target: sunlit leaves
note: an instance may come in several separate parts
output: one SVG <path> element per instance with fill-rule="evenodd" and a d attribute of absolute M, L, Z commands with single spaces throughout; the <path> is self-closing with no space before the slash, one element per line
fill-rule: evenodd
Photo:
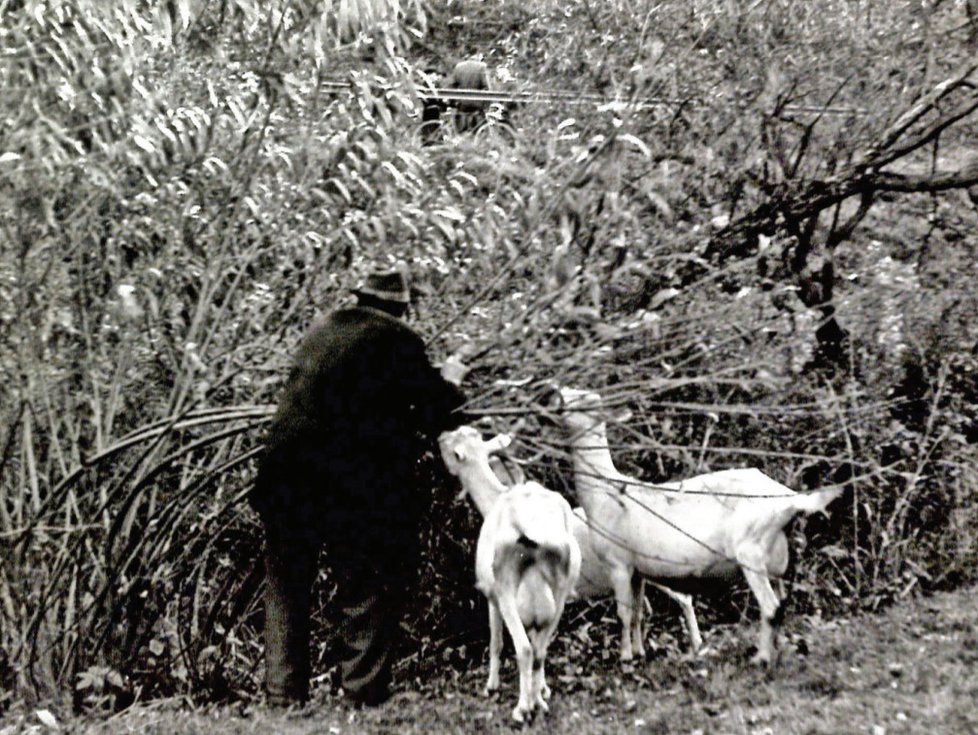
<path fill-rule="evenodd" d="M 366 36 L 397 28 L 398 24 L 403 23 L 423 28 L 426 22 L 423 3 L 417 0 L 324 0 L 324 16 L 330 20 L 338 42 L 343 43 L 351 42 L 361 35 Z"/>

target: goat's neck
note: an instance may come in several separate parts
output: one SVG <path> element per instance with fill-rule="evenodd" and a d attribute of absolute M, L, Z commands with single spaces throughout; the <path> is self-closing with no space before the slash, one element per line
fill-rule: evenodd
<path fill-rule="evenodd" d="M 466 491 L 472 498 L 483 518 L 488 514 L 500 496 L 507 488 L 492 471 L 490 465 L 486 463 L 477 465 L 466 465 L 461 468 L 459 479 Z"/>
<path fill-rule="evenodd" d="M 575 475 L 575 483 L 580 490 L 586 491 L 604 487 L 607 482 L 620 476 L 613 463 L 608 445 L 605 424 L 601 423 L 571 438 L 572 458 Z M 582 496 L 581 501 L 582 505 L 586 505 L 586 500 Z"/>

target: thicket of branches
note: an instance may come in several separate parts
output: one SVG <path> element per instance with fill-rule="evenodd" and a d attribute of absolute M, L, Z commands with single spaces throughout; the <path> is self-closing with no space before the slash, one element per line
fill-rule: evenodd
<path fill-rule="evenodd" d="M 185 693 L 204 700 L 255 694 L 260 666 L 260 530 L 244 503 L 263 429 L 296 343 L 315 317 L 336 306 L 371 264 L 395 257 L 409 262 L 418 294 L 413 318 L 437 358 L 462 348 L 473 368 L 466 390 L 500 431 L 522 419 L 514 453 L 534 475 L 570 492 L 562 438 L 537 400 L 540 379 L 591 387 L 632 408 L 635 420 L 612 431 L 620 467 L 653 481 L 721 467 L 754 465 L 800 491 L 842 482 L 848 491 L 832 522 L 812 521 L 794 595 L 798 606 L 831 610 L 878 605 L 915 589 L 954 585 L 974 576 L 978 527 L 975 463 L 977 347 L 974 226 L 976 72 L 966 5 L 944 2 L 658 2 L 322 3 L 180 0 L 150 11 L 134 3 L 110 15 L 96 0 L 0 3 L 0 369 L 0 551 L 0 689 L 10 697 L 73 695 L 76 706 L 116 706 L 135 697 Z M 481 603 L 470 588 L 474 517 L 431 459 L 424 468 L 438 487 L 404 671 L 420 675 L 481 634 Z M 511 113 L 516 140 L 452 133 L 424 146 L 417 124 L 424 72 L 472 52 L 484 53 L 500 82 L 519 92 L 558 87 L 581 97 L 525 104 Z M 330 626 L 315 634 L 321 669 L 328 665 Z M 329 620 L 330 586 L 324 574 L 317 619 Z M 350 93 L 327 92 L 324 80 L 348 81 Z"/>

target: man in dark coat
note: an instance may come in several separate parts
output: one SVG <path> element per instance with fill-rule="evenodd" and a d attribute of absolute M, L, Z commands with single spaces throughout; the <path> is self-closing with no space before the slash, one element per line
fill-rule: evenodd
<path fill-rule="evenodd" d="M 419 521 L 430 500 L 430 488 L 420 488 L 415 476 L 416 464 L 431 439 L 461 423 L 462 393 L 430 364 L 421 338 L 401 320 L 410 299 L 405 276 L 400 270 L 371 274 L 357 293 L 358 306 L 337 310 L 313 329 L 300 346 L 268 437 L 267 447 L 250 500 L 263 521 L 266 534 L 266 687 L 269 704 L 285 704 L 308 699 L 311 670 L 309 649 L 311 588 L 316 575 L 318 553 L 323 546 L 337 582 L 337 601 L 345 619 L 338 636 L 342 686 L 352 701 L 377 705 L 389 696 L 390 671 L 403 603 L 419 566 Z M 442 370 L 457 383 L 464 371 L 450 360 Z"/>

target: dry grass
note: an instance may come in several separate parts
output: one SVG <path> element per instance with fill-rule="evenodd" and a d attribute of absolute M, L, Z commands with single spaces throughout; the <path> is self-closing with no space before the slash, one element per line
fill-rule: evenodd
<path fill-rule="evenodd" d="M 612 660 L 587 662 L 584 676 L 568 678 L 561 669 L 584 663 L 579 655 L 559 658 L 550 675 L 555 690 L 550 716 L 528 729 L 557 733 L 722 733 L 739 734 L 920 733 L 964 734 L 978 731 L 978 714 L 973 707 L 978 693 L 978 610 L 973 604 L 974 588 L 901 603 L 883 614 L 828 621 L 811 618 L 790 623 L 787 630 L 788 648 L 775 677 L 749 667 L 742 653 L 743 641 L 730 638 L 737 627 L 707 631 L 716 652 L 698 659 L 662 655 L 624 675 Z M 256 706 L 196 709 L 173 700 L 137 707 L 104 721 L 70 721 L 71 731 L 87 733 L 284 733 L 294 735 L 317 733 L 368 733 L 492 732 L 509 730 L 509 706 L 516 673 L 510 658 L 505 665 L 502 698 L 488 701 L 477 695 L 483 671 L 466 671 L 456 682 L 428 681 L 423 689 L 400 692 L 390 704 L 374 710 L 353 710 L 341 702 L 325 699 L 301 712 L 275 713 Z M 38 719 L 32 714 L 7 719 L 3 734 L 23 731 L 19 728 Z"/>

